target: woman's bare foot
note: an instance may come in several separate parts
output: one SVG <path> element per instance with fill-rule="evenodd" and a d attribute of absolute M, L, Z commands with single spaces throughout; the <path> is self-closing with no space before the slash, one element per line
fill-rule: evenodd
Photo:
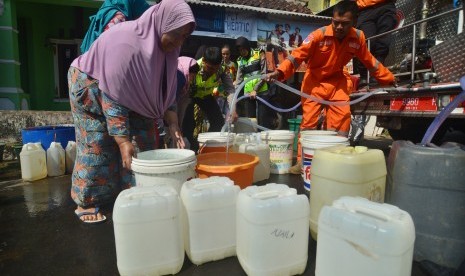
<path fill-rule="evenodd" d="M 103 221 L 107 218 L 103 215 L 102 215 L 98 208 L 82 208 L 79 205 L 75 211 L 76 215 L 84 222 L 92 223 L 93 222 Z"/>

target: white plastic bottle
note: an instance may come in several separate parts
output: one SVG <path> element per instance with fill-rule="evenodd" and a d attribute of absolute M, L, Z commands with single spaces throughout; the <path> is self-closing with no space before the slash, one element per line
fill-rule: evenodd
<path fill-rule="evenodd" d="M 46 154 L 40 143 L 28 143 L 23 145 L 20 155 L 20 159 L 22 179 L 28 181 L 33 181 L 41 179 L 47 177 Z"/>
<path fill-rule="evenodd" d="M 76 142 L 74 141 L 68 141 L 68 143 L 65 150 L 65 154 L 66 172 L 67 174 L 71 174 L 73 171 L 76 155 Z"/>
<path fill-rule="evenodd" d="M 57 176 L 64 175 L 65 171 L 65 151 L 59 142 L 52 142 L 47 150 L 47 166 L 48 176 Z"/>

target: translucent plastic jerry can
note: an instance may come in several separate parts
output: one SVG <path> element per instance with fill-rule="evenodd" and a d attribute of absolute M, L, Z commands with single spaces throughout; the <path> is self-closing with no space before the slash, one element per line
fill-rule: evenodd
<path fill-rule="evenodd" d="M 237 203 L 237 256 L 242 267 L 248 275 L 293 275 L 303 273 L 307 264 L 308 252 L 309 224 L 309 207 L 308 198 L 304 195 L 297 195 L 296 190 L 285 185 L 272 183 L 262 186 L 250 186 L 240 191 Z"/>
<path fill-rule="evenodd" d="M 270 148 L 267 144 L 261 143 L 245 143 L 239 145 L 238 152 L 243 153 L 254 155 L 259 157 L 259 162 L 254 170 L 253 183 L 260 181 L 268 179 L 270 176 Z"/>
<path fill-rule="evenodd" d="M 193 179 L 184 183 L 181 189 L 181 197 L 183 205 L 183 224 L 185 249 L 188 256 L 192 263 L 199 265 L 206 262 L 213 261 L 236 255 L 236 202 L 240 187 L 227 177 L 222 177 L 215 176 L 203 179 Z"/>
<path fill-rule="evenodd" d="M 387 172 L 384 154 L 381 150 L 362 147 L 334 146 L 316 150 L 313 158 L 311 171 L 312 179 L 312 186 L 310 194 L 310 230 L 313 239 L 317 240 L 318 222 L 318 216 L 323 206 L 331 206 L 333 201 L 343 196 L 356 196 L 363 197 L 375 202 L 384 202 L 386 177 Z"/>
<path fill-rule="evenodd" d="M 113 214 L 115 240 L 118 270 L 121 275 L 158 275 L 175 274 L 181 270 L 184 259 L 184 249 L 180 214 L 181 206 L 180 198 L 173 187 L 166 185 L 144 187 L 135 187 L 122 191 L 118 196 L 115 202 Z"/>
<path fill-rule="evenodd" d="M 47 173 L 46 152 L 42 147 L 40 143 L 28 143 L 23 146 L 20 154 L 21 174 L 23 180 L 32 181 L 38 180 L 47 177 Z"/>
<path fill-rule="evenodd" d="M 315 276 L 324 276 L 341 275 L 348 276 L 410 276 L 411 272 L 415 237 L 415 230 L 411 216 L 406 212 L 393 205 L 373 202 L 361 197 L 343 197 L 333 202 L 332 206 L 324 206 L 319 217 Z"/>
<path fill-rule="evenodd" d="M 69 141 L 66 147 L 65 152 L 66 174 L 70 174 L 73 172 L 75 160 L 76 158 L 76 142 L 72 141 Z"/>
<path fill-rule="evenodd" d="M 51 142 L 50 146 L 47 150 L 47 168 L 48 176 L 57 176 L 64 175 L 65 171 L 65 151 L 59 142 Z"/>

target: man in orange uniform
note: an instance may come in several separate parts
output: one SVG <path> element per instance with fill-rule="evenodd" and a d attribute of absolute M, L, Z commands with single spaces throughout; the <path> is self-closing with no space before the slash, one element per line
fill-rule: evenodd
<path fill-rule="evenodd" d="M 307 68 L 301 88 L 302 92 L 331 102 L 349 102 L 350 89 L 347 77 L 344 75 L 343 68 L 353 57 L 357 57 L 370 71 L 371 75 L 377 79 L 380 84 L 387 85 L 393 83 L 395 79 L 392 73 L 374 58 L 368 50 L 365 41 L 365 36 L 362 31 L 353 28 L 357 15 L 357 4 L 353 1 L 342 1 L 334 5 L 332 23 L 313 32 L 306 38 L 300 47 L 292 51 L 291 55 L 273 72 L 266 75 L 266 80 L 270 81 L 277 79 L 281 81 L 289 78 L 303 61 L 307 62 Z M 323 126 L 324 129 L 337 131 L 340 136 L 347 136 L 350 126 L 350 105 L 340 106 L 324 105 L 306 98 L 302 97 L 303 116 L 300 130 L 313 129 L 317 128 L 318 116 L 324 108 L 326 115 L 326 121 Z M 299 143 L 298 158 L 298 164 L 291 168 L 290 172 L 299 174 L 301 165 L 301 147 Z"/>

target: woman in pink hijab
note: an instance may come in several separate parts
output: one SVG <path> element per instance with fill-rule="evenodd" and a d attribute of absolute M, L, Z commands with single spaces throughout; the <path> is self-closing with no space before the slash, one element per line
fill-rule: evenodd
<path fill-rule="evenodd" d="M 100 36 L 92 45 L 88 52 L 78 57 L 71 65 L 68 75 L 70 102 L 76 130 L 77 154 L 72 179 L 71 196 L 78 206 L 74 213 L 85 223 L 94 223 L 104 221 L 106 217 L 99 211 L 99 206 L 112 202 L 120 190 L 134 186 L 134 180 L 130 170 L 132 156 L 137 152 L 136 147 L 142 151 L 154 149 L 155 143 L 155 121 L 161 118 L 176 116 L 174 111 L 167 110 L 175 103 L 176 93 L 176 77 L 177 61 L 182 43 L 195 29 L 195 21 L 191 9 L 184 0 L 169 0 L 153 6 L 141 15 L 137 20 L 124 22 L 114 26 Z M 182 139 L 177 124 L 169 128 L 175 132 L 175 137 Z"/>
<path fill-rule="evenodd" d="M 182 122 L 184 118 L 186 106 L 190 103 L 189 88 L 196 75 L 200 68 L 195 59 L 186 56 L 182 56 L 178 58 L 178 71 L 183 75 L 184 83 L 183 87 L 178 87 L 177 104 L 177 110 L 179 125 L 182 126 Z M 178 75 L 178 85 L 180 84 L 179 80 L 180 78 Z"/>

